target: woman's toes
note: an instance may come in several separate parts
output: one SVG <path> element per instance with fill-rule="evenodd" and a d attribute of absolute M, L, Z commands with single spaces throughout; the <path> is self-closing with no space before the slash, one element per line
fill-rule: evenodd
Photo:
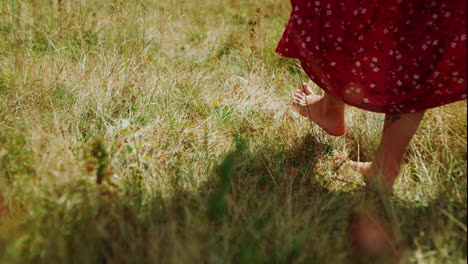
<path fill-rule="evenodd" d="M 353 169 L 360 172 L 362 170 L 363 162 L 349 161 L 349 166 Z"/>
<path fill-rule="evenodd" d="M 292 103 L 295 107 L 299 107 L 299 103 L 295 98 L 294 100 L 293 98 Z"/>
<path fill-rule="evenodd" d="M 360 162 L 350 161 L 349 164 L 350 167 L 355 170 L 367 176 L 370 172 L 371 171 L 371 167 L 372 163 L 370 162 Z"/>
<path fill-rule="evenodd" d="M 300 90 L 296 90 L 294 93 L 294 95 L 301 96 L 305 96 L 304 92 Z"/>
<path fill-rule="evenodd" d="M 303 105 L 303 103 L 305 96 L 301 94 L 296 93 L 295 95 L 294 93 L 293 100 L 293 101 L 297 102 L 299 104 Z"/>
<path fill-rule="evenodd" d="M 300 95 L 294 94 L 293 97 L 293 101 L 299 102 L 302 98 Z"/>
<path fill-rule="evenodd" d="M 302 101 L 304 100 L 302 95 L 298 93 L 295 93 L 293 96 L 292 101 L 294 105 L 300 107 L 298 106 L 302 105 Z"/>

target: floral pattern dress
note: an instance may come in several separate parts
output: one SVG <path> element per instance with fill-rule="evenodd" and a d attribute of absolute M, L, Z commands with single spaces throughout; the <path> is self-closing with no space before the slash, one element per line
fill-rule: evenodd
<path fill-rule="evenodd" d="M 467 63 L 467 31 L 467 0 L 292 0 L 292 12 L 288 23 L 276 50 L 281 55 L 300 60 L 302 68 L 319 87 L 350 105 L 370 111 L 385 113 L 403 113 L 419 111 L 466 99 Z"/>

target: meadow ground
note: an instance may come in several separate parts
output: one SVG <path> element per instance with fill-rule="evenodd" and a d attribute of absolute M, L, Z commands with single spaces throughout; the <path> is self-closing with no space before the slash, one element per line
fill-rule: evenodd
<path fill-rule="evenodd" d="M 108 0 L 2 0 L 0 6 L 0 256 L 2 263 L 350 263 L 358 261 L 353 254 L 348 232 L 354 209 L 364 198 L 362 177 L 348 168 L 347 159 L 370 160 L 378 142 L 384 116 L 351 108 L 347 109 L 348 133 L 339 139 L 327 136 L 298 116 L 290 105 L 291 92 L 299 86 L 297 62 L 282 58 L 273 52 L 289 16 L 290 4 L 285 0 Z M 392 247 L 400 256 L 401 263 L 466 263 L 467 249 L 466 101 L 428 111 L 409 148 L 401 174 L 396 183 L 395 194 L 378 213 L 395 231 Z"/>

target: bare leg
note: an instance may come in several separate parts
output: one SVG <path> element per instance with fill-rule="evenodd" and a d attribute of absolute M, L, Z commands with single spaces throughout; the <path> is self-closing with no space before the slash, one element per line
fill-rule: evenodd
<path fill-rule="evenodd" d="M 402 114 L 386 114 L 381 142 L 373 162 L 351 162 L 350 166 L 364 174 L 368 183 L 372 184 L 377 183 L 377 184 L 381 183 L 385 191 L 392 192 L 395 179 L 400 170 L 403 156 L 409 143 L 417 129 L 424 115 L 424 111 L 419 112 Z"/>
<path fill-rule="evenodd" d="M 345 104 L 337 98 L 325 92 L 324 96 L 320 96 L 313 93 L 311 89 L 307 84 L 303 84 L 304 86 L 302 90 L 295 90 L 293 98 L 293 104 L 301 115 L 309 118 L 329 134 L 335 136 L 340 136 L 344 134 L 346 130 L 345 125 L 344 114 Z"/>

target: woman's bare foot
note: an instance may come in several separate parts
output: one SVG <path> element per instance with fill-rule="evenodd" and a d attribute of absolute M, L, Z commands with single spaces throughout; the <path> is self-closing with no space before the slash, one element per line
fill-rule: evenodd
<path fill-rule="evenodd" d="M 366 177 L 366 180 L 370 180 L 372 177 L 372 170 L 371 165 L 372 167 L 372 162 L 362 162 L 350 161 L 349 164 L 350 167 L 356 171 L 362 174 Z"/>
<path fill-rule="evenodd" d="M 361 162 L 351 161 L 350 160 L 349 165 L 351 168 L 364 176 L 365 181 L 367 185 L 373 185 L 374 183 L 373 169 L 372 167 L 373 163 L 371 162 Z"/>
<path fill-rule="evenodd" d="M 327 133 L 334 136 L 340 136 L 346 133 L 344 114 L 344 103 L 338 99 L 327 93 L 323 96 L 324 97 L 314 94 L 308 84 L 304 83 L 303 86 L 303 90 L 296 90 L 294 93 L 292 102 L 299 114 L 305 117 L 307 117 L 322 128 Z"/>
<path fill-rule="evenodd" d="M 356 171 L 363 175 L 367 186 L 372 189 L 383 191 L 385 193 L 393 193 L 393 187 L 394 181 L 399 172 L 400 164 L 393 166 L 392 169 L 387 168 L 381 169 L 383 168 L 377 168 L 373 162 L 360 162 L 350 161 L 349 166 Z M 379 183 L 375 181 L 376 177 L 384 180 Z"/>

